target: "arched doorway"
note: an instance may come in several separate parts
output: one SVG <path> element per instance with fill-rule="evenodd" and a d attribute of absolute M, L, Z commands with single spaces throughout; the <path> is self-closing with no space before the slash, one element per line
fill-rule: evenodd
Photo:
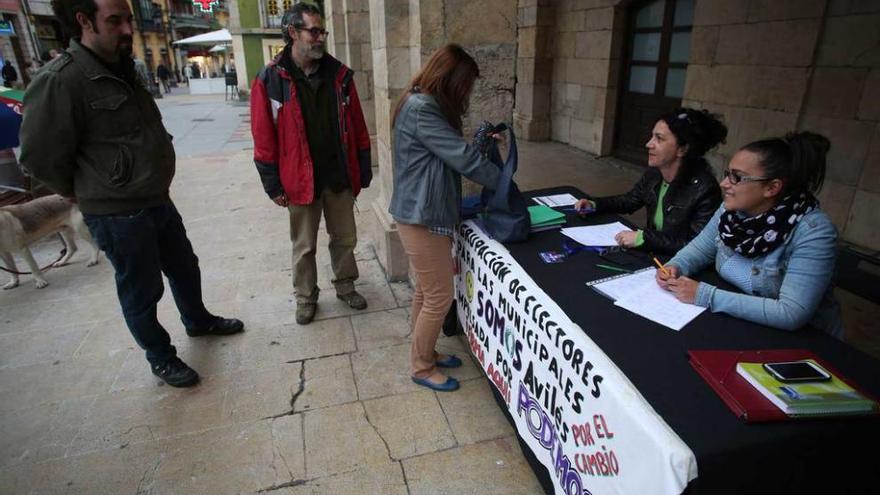
<path fill-rule="evenodd" d="M 691 37 L 695 0 L 644 0 L 633 3 L 629 10 L 629 22 L 618 110 L 614 154 L 629 161 L 644 163 L 645 157 L 644 145 L 658 116 L 662 113 L 680 105 L 684 90 L 686 71 L 690 53 Z"/>

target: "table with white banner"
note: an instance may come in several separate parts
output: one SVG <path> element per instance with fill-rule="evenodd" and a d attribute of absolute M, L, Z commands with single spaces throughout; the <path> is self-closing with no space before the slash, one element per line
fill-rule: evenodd
<path fill-rule="evenodd" d="M 502 245 L 485 234 L 476 222 L 468 221 L 460 225 L 454 246 L 459 268 L 456 278 L 456 304 L 458 317 L 470 349 L 494 387 L 496 398 L 515 428 L 531 464 L 548 493 L 571 495 L 715 493 L 749 490 L 750 494 L 817 482 L 837 483 L 832 479 L 812 480 L 810 472 L 783 483 L 768 483 L 759 458 L 757 442 L 768 442 L 767 455 L 788 452 L 773 442 L 792 444 L 792 437 L 826 442 L 857 427 L 871 438 L 880 440 L 878 424 L 827 420 L 825 430 L 806 423 L 783 422 L 776 425 L 746 425 L 736 418 L 688 365 L 685 350 L 697 348 L 831 347 L 831 360 L 840 355 L 852 358 L 851 348 L 813 332 L 805 332 L 795 345 L 782 338 L 796 335 L 742 322 L 707 311 L 678 333 L 622 310 L 584 284 L 603 275 L 589 253 L 576 255 L 559 264 L 544 264 L 537 252 L 560 248 L 562 237 L 558 230 L 534 234 L 526 243 Z M 869 390 L 880 390 L 880 376 L 862 371 L 877 362 L 858 354 L 852 373 Z M 741 331 L 741 336 L 728 339 L 712 337 L 716 329 Z M 726 472 L 725 467 L 758 470 L 750 473 Z M 577 192 L 571 188 L 557 188 L 536 193 Z M 581 219 L 569 215 L 569 225 L 585 224 Z M 812 465 L 810 460 L 795 464 L 796 469 Z M 824 461 L 837 467 L 839 459 Z"/>

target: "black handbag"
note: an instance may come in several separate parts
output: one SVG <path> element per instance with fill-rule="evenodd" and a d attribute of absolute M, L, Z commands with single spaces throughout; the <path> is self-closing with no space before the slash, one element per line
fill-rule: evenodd
<path fill-rule="evenodd" d="M 513 179 L 518 165 L 518 154 L 516 140 L 513 129 L 503 123 L 496 126 L 484 121 L 475 135 L 474 144 L 486 153 L 488 159 L 502 170 L 495 190 L 484 186 L 481 196 L 484 207 L 482 215 L 483 224 L 488 234 L 494 239 L 502 243 L 526 241 L 530 230 L 530 219 L 527 202 Z M 497 143 L 490 135 L 508 131 L 510 143 L 507 159 L 503 161 Z"/>

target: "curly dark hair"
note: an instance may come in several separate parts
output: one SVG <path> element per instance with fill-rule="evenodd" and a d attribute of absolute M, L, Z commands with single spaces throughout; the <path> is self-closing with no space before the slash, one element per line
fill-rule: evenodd
<path fill-rule="evenodd" d="M 679 146 L 687 146 L 687 151 L 683 159 L 683 163 L 687 166 L 700 161 L 707 152 L 726 140 L 728 131 L 718 115 L 712 114 L 705 110 L 699 110 L 687 108 L 678 108 L 670 112 L 663 114 L 659 119 L 666 123 L 670 130 L 675 136 Z"/>

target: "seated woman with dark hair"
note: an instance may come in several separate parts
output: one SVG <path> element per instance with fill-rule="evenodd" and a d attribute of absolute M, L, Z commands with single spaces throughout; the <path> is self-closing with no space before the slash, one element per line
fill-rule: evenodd
<path fill-rule="evenodd" d="M 835 260 L 837 232 L 829 217 L 821 210 L 814 194 L 820 190 L 825 177 L 826 155 L 830 145 L 826 138 L 815 133 L 802 132 L 775 139 L 756 141 L 742 148 L 732 158 L 721 183 L 724 202 L 701 233 L 666 264 L 667 275 L 658 270 L 658 284 L 674 293 L 679 300 L 750 321 L 787 330 L 795 330 L 809 324 L 841 339 L 843 332 L 838 306 L 833 298 L 831 283 Z M 745 293 L 736 293 L 687 278 L 713 263 L 719 275 Z"/>
<path fill-rule="evenodd" d="M 648 220 L 645 230 L 619 232 L 615 238 L 620 246 L 643 248 L 653 252 L 674 253 L 699 233 L 721 201 L 721 194 L 717 181 L 703 155 L 725 140 L 728 129 L 714 116 L 705 111 L 680 108 L 660 117 L 653 129 L 651 138 L 646 144 L 649 168 L 630 192 L 620 195 L 579 201 L 575 207 L 584 213 L 591 212 L 632 213 L 641 208 L 646 207 Z"/>

